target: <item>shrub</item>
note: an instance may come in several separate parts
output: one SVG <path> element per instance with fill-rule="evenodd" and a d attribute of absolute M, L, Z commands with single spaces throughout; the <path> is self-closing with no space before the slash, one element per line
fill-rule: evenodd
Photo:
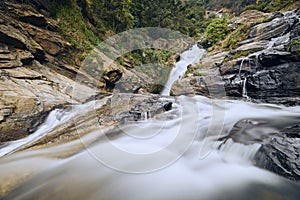
<path fill-rule="evenodd" d="M 224 18 L 217 18 L 213 19 L 211 23 L 208 26 L 205 33 L 205 37 L 201 42 L 203 46 L 207 48 L 212 46 L 218 42 L 224 39 L 230 31 L 229 25 L 227 19 L 223 17 Z"/>

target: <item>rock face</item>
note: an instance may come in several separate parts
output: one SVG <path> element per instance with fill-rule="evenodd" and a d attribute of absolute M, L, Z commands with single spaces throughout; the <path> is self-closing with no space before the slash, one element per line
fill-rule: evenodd
<path fill-rule="evenodd" d="M 80 98 L 74 99 L 72 95 L 72 87 L 75 83 L 74 78 L 79 70 L 70 71 L 63 71 L 61 66 L 65 66 L 64 60 L 57 57 L 60 53 L 62 55 L 68 52 L 71 52 L 72 48 L 60 35 L 54 21 L 41 14 L 34 12 L 32 7 L 24 5 L 2 2 L 0 12 L 0 113 L 0 143 L 21 138 L 33 132 L 43 121 L 49 112 L 53 109 L 72 102 L 74 103 L 83 101 L 93 94 L 93 90 L 83 85 L 79 85 L 76 89 L 83 91 L 84 95 Z M 25 10 L 22 6 L 29 7 Z"/>
<path fill-rule="evenodd" d="M 239 47 L 230 51 L 224 60 L 219 66 L 220 73 L 225 81 L 225 88 L 228 96 L 242 97 L 243 96 L 270 102 L 274 99 L 282 98 L 282 102 L 274 101 L 276 103 L 287 103 L 284 98 L 299 97 L 300 93 L 300 48 L 300 31 L 299 12 L 295 11 L 291 11 L 283 14 L 276 14 L 270 18 L 269 22 L 259 24 L 251 28 L 248 39 L 241 42 Z M 238 54 L 243 55 L 243 52 L 249 55 L 236 58 Z M 297 101 L 290 104 L 291 105 L 297 104 Z"/>

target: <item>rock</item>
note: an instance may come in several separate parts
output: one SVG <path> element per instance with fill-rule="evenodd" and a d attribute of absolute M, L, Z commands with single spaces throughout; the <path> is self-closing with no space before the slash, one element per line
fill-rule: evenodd
<path fill-rule="evenodd" d="M 266 67 L 275 66 L 286 63 L 291 60 L 292 56 L 290 52 L 285 52 L 273 50 L 271 51 L 266 51 L 262 53 L 259 55 L 259 59 L 262 65 L 262 66 Z"/>
<path fill-rule="evenodd" d="M 18 50 L 6 52 L 4 53 L 0 53 L 0 68 L 5 69 L 9 68 L 13 68 L 20 67 L 24 65 L 28 65 L 34 60 L 34 56 L 28 51 L 20 50 L 16 49 Z"/>
<path fill-rule="evenodd" d="M 32 11 L 24 11 L 20 17 L 19 19 L 24 22 L 29 23 L 36 26 L 42 27 L 46 27 L 48 24 L 47 20 L 46 19 L 43 15 L 31 12 Z"/>
<path fill-rule="evenodd" d="M 271 17 L 271 14 L 269 13 L 264 13 L 260 11 L 256 10 L 249 10 L 242 12 L 239 17 L 232 19 L 232 21 L 236 24 L 253 24 L 259 21 L 261 21 L 269 17 Z"/>
<path fill-rule="evenodd" d="M 21 35 L 20 31 L 9 25 L 6 25 L 0 24 L 0 34 L 1 42 L 21 49 L 28 50 L 29 46 L 30 46 L 27 41 L 28 41 L 28 38 L 22 34 Z"/>
<path fill-rule="evenodd" d="M 300 124 L 289 127 L 282 128 L 279 133 L 272 137 L 267 139 L 259 150 L 256 154 L 255 159 L 255 164 L 260 167 L 271 171 L 275 173 L 286 177 L 294 181 L 300 181 L 300 161 L 299 157 L 300 147 Z"/>
<path fill-rule="evenodd" d="M 226 51 L 222 52 L 209 52 L 205 54 L 201 60 L 199 65 L 205 68 L 211 68 L 219 66 L 223 61 L 227 55 L 228 55 L 229 51 Z"/>
<path fill-rule="evenodd" d="M 228 135 L 219 139 L 220 140 L 225 142 L 229 139 L 236 143 L 240 143 L 245 145 L 260 144 L 261 146 L 256 153 L 253 159 L 253 163 L 257 166 L 268 170 L 288 178 L 294 181 L 300 181 L 300 161 L 299 157 L 300 147 L 300 125 L 295 118 L 294 120 L 288 119 L 274 118 L 272 119 L 245 119 L 236 123 Z"/>
<path fill-rule="evenodd" d="M 256 41 L 251 43 L 245 44 L 232 51 L 231 50 L 231 54 L 239 53 L 242 52 L 246 51 L 250 53 L 252 53 L 263 50 L 263 49 L 267 48 L 267 46 L 269 43 L 269 41 L 262 40 L 264 41 Z"/>
<path fill-rule="evenodd" d="M 288 97 L 299 96 L 300 92 L 300 85 L 299 81 L 300 75 L 299 63 L 286 63 L 272 68 L 274 69 L 260 71 L 248 78 L 248 93 L 250 96 L 263 98 L 276 97 Z"/>
<path fill-rule="evenodd" d="M 252 28 L 249 35 L 250 39 L 240 42 L 240 46 L 229 53 L 219 67 L 220 74 L 222 75 L 225 82 L 225 89 L 228 96 L 241 97 L 245 91 L 249 97 L 260 100 L 265 102 L 273 98 L 275 103 L 287 103 L 287 105 L 294 105 L 296 101 L 279 101 L 275 98 L 289 98 L 298 97 L 300 93 L 299 88 L 300 84 L 298 80 L 300 76 L 299 65 L 300 58 L 297 53 L 298 45 L 294 46 L 290 44 L 297 44 L 297 42 L 292 42 L 297 40 L 299 33 L 299 29 L 295 13 L 292 12 L 288 13 L 274 15 L 272 21 L 257 25 Z M 234 56 L 244 52 L 249 52 L 250 55 L 234 59 Z"/>
<path fill-rule="evenodd" d="M 189 95 L 194 95 L 195 93 L 194 89 L 193 91 L 193 87 L 190 83 L 190 79 L 186 78 L 182 79 L 180 79 L 174 82 L 172 86 L 172 88 L 170 92 L 170 93 L 172 96 Z"/>
<path fill-rule="evenodd" d="M 300 36 L 300 22 L 298 22 L 293 28 L 291 31 L 291 35 L 290 36 L 292 39 L 297 38 Z"/>
<path fill-rule="evenodd" d="M 68 43 L 63 42 L 60 36 L 58 36 L 58 34 L 53 32 L 49 32 L 39 31 L 34 37 L 35 41 L 48 53 L 53 56 L 55 56 L 69 48 L 70 49 L 71 47 L 66 44 Z"/>
<path fill-rule="evenodd" d="M 250 30 L 249 37 L 251 38 L 255 38 L 255 40 L 266 40 L 271 39 L 271 38 L 280 36 L 285 34 L 290 27 L 290 25 L 288 21 L 280 18 L 276 18 L 270 22 L 260 24 L 254 27 Z"/>

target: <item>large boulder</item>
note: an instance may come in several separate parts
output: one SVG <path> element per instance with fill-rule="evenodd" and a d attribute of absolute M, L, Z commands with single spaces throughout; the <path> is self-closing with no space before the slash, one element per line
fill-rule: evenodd
<path fill-rule="evenodd" d="M 246 145 L 254 145 L 252 144 L 260 145 L 253 158 L 253 163 L 257 166 L 266 169 L 295 181 L 300 181 L 300 162 L 299 158 L 300 146 L 300 127 L 299 122 L 295 119 L 289 119 L 276 118 L 272 119 L 245 119 L 236 123 L 228 135 L 219 139 L 225 142 L 231 139 L 234 143 L 238 143 Z"/>

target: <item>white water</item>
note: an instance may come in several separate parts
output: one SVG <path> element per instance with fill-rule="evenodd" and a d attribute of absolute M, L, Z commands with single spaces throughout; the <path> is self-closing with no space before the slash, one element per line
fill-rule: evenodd
<path fill-rule="evenodd" d="M 184 52 L 180 55 L 180 58 L 179 62 L 177 62 L 173 68 L 170 73 L 169 78 L 166 84 L 165 85 L 164 89 L 161 94 L 163 96 L 169 96 L 170 92 L 172 86 L 175 81 L 183 76 L 187 70 L 188 65 L 198 63 L 201 58 L 204 55 L 205 51 L 204 49 L 201 49 L 195 44 L 188 50 Z"/>
<path fill-rule="evenodd" d="M 33 142 L 48 134 L 57 127 L 66 123 L 72 118 L 80 114 L 82 115 L 83 114 L 95 104 L 92 102 L 90 102 L 82 105 L 73 106 L 73 107 L 66 110 L 64 109 L 56 109 L 50 112 L 50 113 L 44 123 L 38 127 L 38 129 L 32 134 L 25 138 L 7 143 L 4 147 L 0 149 L 0 157 L 1 157 L 7 154 L 12 153 L 16 151 L 26 145 L 30 145 Z"/>
<path fill-rule="evenodd" d="M 242 98 L 243 97 L 249 99 L 249 98 L 247 90 L 247 77 L 245 77 L 243 81 Z"/>
<path fill-rule="evenodd" d="M 15 151 L 24 145 L 29 143 L 38 139 L 42 136 L 48 133 L 52 130 L 57 126 L 65 122 L 73 116 L 70 115 L 65 111 L 58 109 L 56 109 L 50 113 L 46 120 L 44 124 L 40 126 L 38 130 L 34 133 L 27 137 L 26 138 L 11 142 L 5 147 L 1 148 L 0 157 Z"/>
<path fill-rule="evenodd" d="M 271 173 L 252 166 L 251 161 L 259 146 L 258 144 L 246 145 L 235 143 L 229 139 L 224 145 L 215 140 L 219 136 L 227 135 L 237 121 L 244 119 L 259 119 L 264 121 L 266 127 L 276 126 L 272 129 L 267 128 L 239 133 L 260 138 L 272 133 L 278 124 L 300 119 L 300 107 L 287 108 L 273 105 L 259 105 L 251 103 L 236 101 L 211 100 L 204 97 L 198 96 L 196 97 L 180 97 L 174 106 L 175 110 L 164 113 L 160 116 L 144 122 L 145 126 L 141 128 L 140 123 L 130 123 L 122 125 L 112 130 L 106 130 L 99 128 L 88 133 L 79 140 L 65 144 L 34 151 L 20 152 L 2 157 L 0 161 L 0 187 L 7 184 L 13 178 L 19 181 L 20 186 L 6 196 L 6 199 L 109 199 L 139 200 L 168 199 L 261 199 L 267 191 L 273 198 L 285 196 L 289 199 L 298 199 L 300 187 Z M 90 102 L 89 104 L 59 117 L 75 121 L 77 113 L 81 111 L 85 113 L 94 109 L 93 103 L 100 107 L 97 102 Z M 82 150 L 65 157 L 60 157 L 78 144 L 86 145 Z M 103 132 L 119 134 L 113 138 L 99 137 Z M 179 117 L 167 119 L 174 112 L 178 113 Z M 46 121 L 44 126 L 52 127 L 50 121 Z M 63 125 L 65 120 L 61 120 L 56 126 Z M 87 141 L 97 139 L 92 145 Z M 86 131 L 78 129 L 80 135 Z"/>

